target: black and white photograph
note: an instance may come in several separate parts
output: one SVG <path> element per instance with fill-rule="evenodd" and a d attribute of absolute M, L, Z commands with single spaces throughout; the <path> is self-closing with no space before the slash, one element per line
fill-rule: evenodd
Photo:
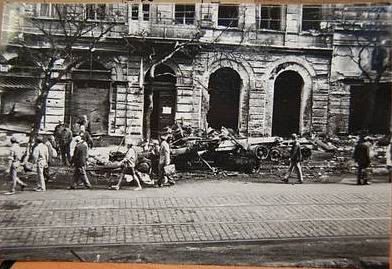
<path fill-rule="evenodd" d="M 102 3 L 52 3 L 7 2 L 1 7 L 0 58 L 0 260 L 110 262 L 153 264 L 319 267 L 364 269 L 389 268 L 391 210 L 392 150 L 392 80 L 391 53 L 392 5 L 388 3 L 346 3 L 320 4 L 206 1 L 169 2 L 137 1 Z"/>

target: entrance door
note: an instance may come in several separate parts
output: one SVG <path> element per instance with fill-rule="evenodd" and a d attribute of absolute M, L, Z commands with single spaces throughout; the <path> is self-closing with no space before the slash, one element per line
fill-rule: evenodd
<path fill-rule="evenodd" d="M 241 84 L 242 82 L 240 77 L 237 72 L 230 68 L 221 68 L 210 76 L 209 85 L 209 92 L 210 96 L 209 109 L 207 115 L 208 126 L 215 129 L 219 129 L 222 127 L 230 128 L 234 130 L 238 130 L 239 112 L 239 104 Z"/>
<path fill-rule="evenodd" d="M 82 115 L 86 115 L 90 121 L 90 126 L 92 134 L 107 134 L 108 132 L 109 99 L 109 82 L 87 82 L 81 81 L 74 84 L 73 94 L 72 97 L 71 114 L 74 122 L 78 120 Z"/>
<path fill-rule="evenodd" d="M 151 117 L 151 133 L 153 138 L 158 137 L 160 131 L 165 127 L 170 127 L 174 124 L 175 120 L 175 85 L 172 83 L 154 82 L 152 86 L 153 92 L 153 109 Z"/>
<path fill-rule="evenodd" d="M 303 79 L 298 73 L 291 71 L 286 71 L 277 76 L 274 86 L 274 97 L 273 112 L 272 135 L 274 136 L 289 137 L 293 133 L 299 133 L 300 112 L 301 96 L 303 85 Z"/>

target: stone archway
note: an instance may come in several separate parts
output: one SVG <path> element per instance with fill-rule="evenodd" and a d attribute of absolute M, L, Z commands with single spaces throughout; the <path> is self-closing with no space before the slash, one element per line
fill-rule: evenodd
<path fill-rule="evenodd" d="M 264 133 L 268 135 L 272 135 L 273 115 L 274 111 L 273 107 L 274 103 L 274 98 L 275 82 L 281 73 L 288 71 L 292 71 L 298 74 L 303 79 L 303 85 L 300 97 L 299 123 L 298 130 L 299 135 L 305 133 L 303 132 L 311 131 L 312 121 L 312 99 L 311 101 L 312 92 L 316 91 L 316 85 L 314 81 L 316 74 L 313 68 L 303 59 L 295 57 L 287 57 L 275 62 L 267 69 L 264 78 L 264 88 L 266 89 L 265 110 Z"/>
<path fill-rule="evenodd" d="M 240 101 L 239 100 L 242 81 L 238 73 L 231 68 L 223 67 L 211 74 L 209 81 L 208 91 L 210 96 L 209 108 L 207 114 L 207 122 L 209 127 L 216 129 L 223 127 L 229 128 L 234 130 L 238 130 Z"/>
<path fill-rule="evenodd" d="M 249 100 L 250 90 L 255 88 L 256 79 L 252 68 L 247 61 L 238 62 L 230 59 L 221 59 L 213 62 L 207 67 L 209 67 L 203 74 L 199 80 L 203 85 L 208 85 L 211 74 L 215 73 L 219 69 L 224 68 L 228 68 L 233 70 L 239 75 L 241 82 L 239 94 L 238 129 L 241 134 L 248 135 L 248 126 Z M 204 129 L 207 127 L 207 116 L 210 99 L 210 96 L 208 92 L 208 86 L 204 87 L 206 88 L 200 87 L 200 107 L 199 111 L 200 127 Z"/>
<path fill-rule="evenodd" d="M 302 77 L 297 73 L 293 71 L 284 71 L 276 79 L 274 85 L 273 119 L 272 120 L 272 136 L 289 137 L 293 133 L 299 133 L 300 112 L 301 98 L 301 94 L 304 83 Z"/>

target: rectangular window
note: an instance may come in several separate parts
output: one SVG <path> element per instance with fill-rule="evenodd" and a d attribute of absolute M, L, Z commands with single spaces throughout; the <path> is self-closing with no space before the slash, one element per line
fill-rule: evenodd
<path fill-rule="evenodd" d="M 234 5 L 219 5 L 218 12 L 218 26 L 234 27 L 238 27 L 239 9 L 239 7 Z"/>
<path fill-rule="evenodd" d="M 316 30 L 320 30 L 320 27 L 323 16 L 322 10 L 322 6 L 320 5 L 315 5 L 311 6 L 303 6 L 302 13 L 302 29 L 303 31 Z"/>
<path fill-rule="evenodd" d="M 40 17 L 49 17 L 50 15 L 50 5 L 52 4 L 40 4 L 40 11 L 39 13 Z"/>
<path fill-rule="evenodd" d="M 144 21 L 148 21 L 150 16 L 150 5 L 148 4 L 144 4 L 142 5 L 143 15 L 143 19 Z"/>
<path fill-rule="evenodd" d="M 175 5 L 175 23 L 178 24 L 187 24 L 191 25 L 194 24 L 195 18 L 195 5 Z"/>
<path fill-rule="evenodd" d="M 138 20 L 139 12 L 139 5 L 137 4 L 133 4 L 132 6 L 131 13 L 132 11 L 131 18 L 133 20 Z"/>
<path fill-rule="evenodd" d="M 282 6 L 275 5 L 267 6 L 262 5 L 261 7 L 260 5 L 256 16 L 257 28 L 262 29 L 281 30 L 282 24 Z"/>
<path fill-rule="evenodd" d="M 86 7 L 86 18 L 92 20 L 104 20 L 106 15 L 106 6 L 102 4 L 87 4 Z"/>

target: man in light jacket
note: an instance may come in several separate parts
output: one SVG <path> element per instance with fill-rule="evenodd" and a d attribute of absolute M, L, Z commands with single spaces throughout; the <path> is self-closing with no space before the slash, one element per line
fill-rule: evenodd
<path fill-rule="evenodd" d="M 11 148 L 10 148 L 8 160 L 9 160 L 9 164 L 7 169 L 6 172 L 10 174 L 11 181 L 10 190 L 10 191 L 4 194 L 11 195 L 15 194 L 16 186 L 18 183 L 21 187 L 22 192 L 23 190 L 27 185 L 24 182 L 20 180 L 17 174 L 19 168 L 20 168 L 21 164 L 20 164 L 22 157 L 22 152 L 18 141 L 15 137 L 11 137 L 10 142 L 11 140 Z"/>
<path fill-rule="evenodd" d="M 43 137 L 41 136 L 37 136 L 35 141 L 36 145 L 33 151 L 33 160 L 37 167 L 37 187 L 33 189 L 38 192 L 45 191 L 46 191 L 46 187 L 45 180 L 44 171 L 48 166 L 49 158 L 49 154 L 47 146 L 43 143 Z"/>

